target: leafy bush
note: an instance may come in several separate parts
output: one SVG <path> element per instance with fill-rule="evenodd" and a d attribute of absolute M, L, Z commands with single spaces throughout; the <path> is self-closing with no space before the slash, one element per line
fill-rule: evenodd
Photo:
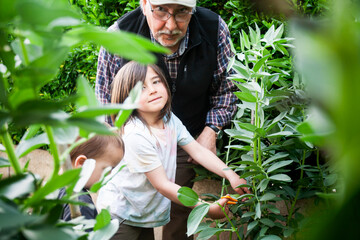
<path fill-rule="evenodd" d="M 70 50 L 80 46 L 84 42 L 91 42 L 105 46 L 113 52 L 122 56 L 130 54 L 134 60 L 145 63 L 154 62 L 155 58 L 150 52 L 164 52 L 163 48 L 135 36 L 123 33 L 109 33 L 99 28 L 81 23 L 81 15 L 69 7 L 68 1 L 62 0 L 52 1 L 40 0 L 8 0 L 0 2 L 0 67 L 0 151 L 7 152 L 7 158 L 0 158 L 0 167 L 11 166 L 15 175 L 0 179 L 0 234 L 3 239 L 109 239 L 117 230 L 119 224 L 116 219 L 112 220 L 108 210 L 101 211 L 96 220 L 86 221 L 81 217 L 65 223 L 59 220 L 63 204 L 67 203 L 73 206 L 84 204 L 77 201 L 78 193 L 89 179 L 80 175 L 80 169 L 66 169 L 60 174 L 60 166 L 65 163 L 70 165 L 69 153 L 79 135 L 83 141 L 95 134 L 113 134 L 98 118 L 105 114 L 120 113 L 115 126 L 120 127 L 135 106 L 134 101 L 142 88 L 138 86 L 125 105 L 100 106 L 91 87 L 86 79 L 79 77 L 76 85 L 76 96 L 55 99 L 41 96 L 41 89 L 55 78 L 61 63 L 65 60 Z M 48 146 L 53 158 L 53 172 L 46 182 L 20 165 L 19 158 L 42 146 Z M 16 149 L 9 133 L 9 125 L 27 129 Z M 56 191 L 65 186 L 69 194 L 60 200 L 57 197 Z M 105 182 L 103 178 L 89 190 L 95 193 Z M 77 110 L 71 113 L 63 110 L 70 104 L 76 105 Z M 89 173 L 93 170 L 85 167 L 81 170 Z M 119 41 L 104 41 L 104 39 L 119 39 Z M 75 216 L 80 212 L 74 210 Z M 132 42 L 130 47 L 126 42 Z M 69 92 L 75 92 L 73 88 Z"/>

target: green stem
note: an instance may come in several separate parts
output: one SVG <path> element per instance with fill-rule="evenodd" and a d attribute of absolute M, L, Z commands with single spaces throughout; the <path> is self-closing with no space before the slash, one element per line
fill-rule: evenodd
<path fill-rule="evenodd" d="M 316 155 L 317 167 L 318 167 L 321 179 L 322 189 L 324 193 L 326 193 L 326 189 L 324 185 L 324 181 L 323 172 L 320 165 L 319 158 L 319 149 L 316 150 Z"/>
<path fill-rule="evenodd" d="M 289 212 L 287 221 L 287 225 L 289 225 L 291 219 L 295 208 L 295 205 L 297 201 L 297 199 L 300 193 L 300 191 L 302 187 L 303 186 L 299 185 L 297 190 L 296 195 L 293 202 L 292 203 L 291 208 Z M 302 159 L 301 166 L 304 166 L 305 162 L 305 158 L 306 154 L 305 149 L 303 152 L 303 157 Z M 299 182 L 300 180 L 300 183 L 303 178 L 304 171 L 303 168 L 301 168 L 301 172 Z"/>
<path fill-rule="evenodd" d="M 23 53 L 24 61 L 24 65 L 27 65 L 25 66 L 29 65 L 30 62 L 29 59 L 25 45 L 24 40 L 25 39 L 21 39 L 20 41 L 22 53 Z"/>
<path fill-rule="evenodd" d="M 57 176 L 60 169 L 60 160 L 56 143 L 54 137 L 53 131 L 51 127 L 49 126 L 45 126 L 45 132 L 46 132 L 50 143 L 49 146 L 53 157 L 54 165 L 53 171 L 51 179 Z"/>
<path fill-rule="evenodd" d="M 20 164 L 19 165 L 19 160 L 15 153 L 15 149 L 13 143 L 9 134 L 4 124 L 1 128 L 1 136 L 3 140 L 3 143 L 5 147 L 10 163 L 16 175 L 22 174 L 22 170 Z"/>
<path fill-rule="evenodd" d="M 226 213 L 225 209 L 218 203 L 217 203 L 220 207 L 228 221 L 232 227 L 232 232 L 235 232 L 237 235 L 239 240 L 241 240 L 241 238 L 238 232 L 236 227 L 234 225 L 229 217 Z"/>

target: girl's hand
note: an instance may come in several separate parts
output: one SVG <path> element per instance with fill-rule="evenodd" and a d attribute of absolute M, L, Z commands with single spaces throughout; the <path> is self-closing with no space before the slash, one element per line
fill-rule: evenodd
<path fill-rule="evenodd" d="M 236 177 L 229 179 L 229 181 L 232 187 L 238 194 L 242 195 L 248 193 L 246 194 L 250 194 L 252 192 L 246 187 L 242 187 L 238 188 L 237 186 L 244 184 L 247 184 L 247 182 L 246 180 L 241 178 L 236 174 Z"/>
<path fill-rule="evenodd" d="M 225 198 L 221 198 L 223 199 L 220 199 L 210 205 L 210 210 L 209 208 L 208 216 L 213 219 L 220 219 L 225 217 L 225 215 L 221 208 L 217 203 L 219 203 L 225 210 L 226 214 L 230 213 L 229 212 L 229 210 L 226 204 L 229 200 L 230 199 Z"/>

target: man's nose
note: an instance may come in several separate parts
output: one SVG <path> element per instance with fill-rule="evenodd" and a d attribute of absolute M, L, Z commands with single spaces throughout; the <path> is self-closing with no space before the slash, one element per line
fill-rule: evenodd
<path fill-rule="evenodd" d="M 166 22 L 166 26 L 168 30 L 172 31 L 176 29 L 177 29 L 177 23 L 175 19 L 175 17 L 176 16 L 172 15 L 171 16 Z"/>

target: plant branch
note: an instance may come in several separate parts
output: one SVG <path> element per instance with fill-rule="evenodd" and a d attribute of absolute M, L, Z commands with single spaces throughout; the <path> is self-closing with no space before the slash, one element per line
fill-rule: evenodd
<path fill-rule="evenodd" d="M 60 169 L 60 160 L 56 143 L 54 137 L 53 131 L 51 127 L 49 126 L 45 126 L 45 132 L 46 132 L 50 143 L 49 146 L 53 157 L 54 165 L 53 173 L 51 178 L 57 176 Z"/>
<path fill-rule="evenodd" d="M 239 240 L 241 240 L 241 238 L 237 230 L 237 229 L 232 222 L 225 210 L 218 202 L 217 203 L 220 207 L 228 221 L 232 227 L 232 232 L 235 232 L 237 235 Z"/>
<path fill-rule="evenodd" d="M 22 174 L 22 170 L 20 165 L 19 162 L 18 158 L 15 153 L 15 149 L 13 143 L 9 134 L 4 124 L 1 128 L 1 136 L 3 140 L 3 143 L 5 147 L 10 163 L 16 175 Z"/>

